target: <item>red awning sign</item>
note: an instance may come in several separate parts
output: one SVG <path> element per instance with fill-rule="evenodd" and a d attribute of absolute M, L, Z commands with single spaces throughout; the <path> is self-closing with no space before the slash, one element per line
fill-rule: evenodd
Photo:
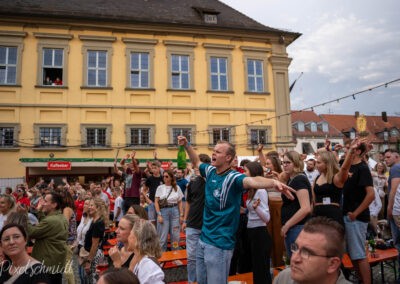
<path fill-rule="evenodd" d="M 164 160 L 161 164 L 161 169 L 162 167 L 165 171 L 166 170 L 170 168 L 170 166 L 169 162 L 165 161 Z"/>
<path fill-rule="evenodd" d="M 71 170 L 71 162 L 61 161 L 51 161 L 47 162 L 47 170 Z"/>

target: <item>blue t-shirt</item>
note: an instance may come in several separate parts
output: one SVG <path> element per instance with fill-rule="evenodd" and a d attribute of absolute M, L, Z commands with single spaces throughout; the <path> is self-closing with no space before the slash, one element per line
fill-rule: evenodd
<path fill-rule="evenodd" d="M 243 180 L 246 176 L 234 170 L 230 170 L 222 175 L 217 175 L 215 167 L 207 164 L 201 164 L 199 168 L 202 176 L 206 177 L 205 196 L 205 205 L 203 217 L 203 225 L 200 239 L 206 243 L 222 249 L 229 250 L 233 249 L 235 245 L 235 235 L 239 224 L 241 199 L 243 191 Z"/>
<path fill-rule="evenodd" d="M 391 182 L 393 178 L 400 178 L 400 163 L 397 163 L 390 168 L 390 172 L 388 182 L 388 193 L 390 193 L 391 189 Z"/>

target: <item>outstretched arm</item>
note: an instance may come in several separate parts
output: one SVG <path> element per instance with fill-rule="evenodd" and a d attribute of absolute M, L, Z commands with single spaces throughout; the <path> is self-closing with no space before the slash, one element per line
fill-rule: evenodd
<path fill-rule="evenodd" d="M 243 179 L 243 184 L 244 188 L 248 189 L 253 188 L 261 189 L 274 188 L 278 191 L 286 195 L 289 199 L 293 200 L 294 198 L 292 192 L 295 193 L 296 191 L 290 187 L 285 184 L 273 179 L 270 179 L 259 176 L 255 177 L 247 177 Z"/>
<path fill-rule="evenodd" d="M 193 148 L 187 140 L 187 138 L 183 136 L 178 136 L 178 144 L 184 146 L 186 151 L 188 154 L 191 162 L 193 166 L 193 168 L 198 168 L 200 163 L 200 161 L 197 154 Z"/>

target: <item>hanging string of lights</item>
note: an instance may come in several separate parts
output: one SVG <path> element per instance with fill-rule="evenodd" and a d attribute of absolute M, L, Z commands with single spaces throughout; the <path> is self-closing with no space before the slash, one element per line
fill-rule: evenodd
<path fill-rule="evenodd" d="M 383 87 L 387 88 L 388 86 L 400 81 L 400 78 L 399 78 L 371 87 L 343 96 L 327 101 L 304 108 L 299 110 L 293 111 L 258 120 L 234 125 L 232 125 L 222 128 L 227 129 L 233 129 L 238 127 L 251 125 L 258 124 L 270 121 L 274 119 L 279 119 L 283 117 L 288 116 L 295 112 L 300 112 L 309 110 L 314 111 L 314 109 L 323 106 L 330 104 L 335 102 L 338 103 L 343 100 L 350 98 L 356 99 L 356 97 L 370 92 Z M 35 140 L 32 138 L 26 139 L 14 140 L 14 142 L 18 144 L 20 148 L 38 148 L 38 145 L 28 142 L 24 142 L 27 140 Z M 124 143 L 118 143 L 109 145 L 104 148 L 113 149 L 123 149 L 129 147 L 134 147 L 128 145 Z M 83 143 L 73 145 L 62 146 L 60 147 L 68 149 L 79 148 L 91 148 L 84 146 L 85 141 L 79 141 Z M 169 144 L 150 144 L 151 147 L 172 147 L 175 145 Z M 210 129 L 194 131 L 193 130 L 192 134 L 211 133 Z M 284 142 L 272 142 L 267 144 L 277 144 L 292 143 L 292 141 L 288 141 Z M 205 143 L 203 144 L 195 144 L 198 146 L 212 146 Z M 230 136 L 233 137 L 243 134 L 237 134 L 231 133 Z M 76 142 L 80 142 L 76 140 Z"/>

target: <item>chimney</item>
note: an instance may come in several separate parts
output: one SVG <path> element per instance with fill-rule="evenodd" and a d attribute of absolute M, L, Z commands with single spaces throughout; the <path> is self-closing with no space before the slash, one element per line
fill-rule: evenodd
<path fill-rule="evenodd" d="M 355 118 L 358 118 L 360 114 L 359 111 L 356 111 L 355 114 Z"/>
<path fill-rule="evenodd" d="M 382 112 L 382 119 L 384 122 L 388 122 L 387 116 L 387 112 Z"/>

